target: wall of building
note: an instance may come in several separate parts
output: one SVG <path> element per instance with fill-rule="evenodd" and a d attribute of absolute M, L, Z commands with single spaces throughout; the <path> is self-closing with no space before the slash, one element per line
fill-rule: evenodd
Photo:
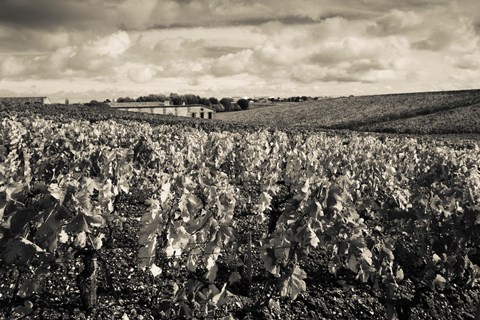
<path fill-rule="evenodd" d="M 1 102 L 6 106 L 22 105 L 49 104 L 51 103 L 48 97 L 0 97 L 0 102 Z"/>
<path fill-rule="evenodd" d="M 117 108 L 132 108 L 153 107 L 164 106 L 170 105 L 170 101 L 167 101 L 163 102 L 112 102 L 108 103 L 110 107 Z"/>
<path fill-rule="evenodd" d="M 132 112 L 141 112 L 157 114 L 178 116 L 196 118 L 213 119 L 215 115 L 215 111 L 203 105 L 188 105 L 184 106 L 153 106 L 149 107 L 145 106 L 141 107 L 132 107 L 126 108 L 122 106 L 120 109 Z"/>

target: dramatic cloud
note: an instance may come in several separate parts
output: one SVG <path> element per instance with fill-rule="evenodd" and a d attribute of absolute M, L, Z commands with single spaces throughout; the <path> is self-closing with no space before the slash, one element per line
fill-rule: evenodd
<path fill-rule="evenodd" d="M 372 26 L 370 30 L 374 33 L 380 35 L 387 35 L 400 34 L 409 31 L 413 31 L 422 23 L 423 19 L 422 17 L 413 11 L 402 11 L 395 9 L 377 19 L 374 26 Z"/>
<path fill-rule="evenodd" d="M 67 95 L 72 99 L 97 99 L 153 93 L 191 92 L 203 95 L 333 95 L 450 89 L 480 87 L 480 81 L 476 74 L 480 68 L 480 6 L 471 0 L 407 0 L 395 2 L 388 0 L 298 0 L 207 0 L 203 1 L 185 0 L 2 0 L 0 4 L 0 86 L 4 92 L 23 94 L 45 94 L 62 101 Z"/>

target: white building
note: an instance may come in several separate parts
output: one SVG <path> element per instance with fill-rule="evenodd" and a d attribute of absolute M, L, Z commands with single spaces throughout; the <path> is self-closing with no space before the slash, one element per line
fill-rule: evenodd
<path fill-rule="evenodd" d="M 215 110 L 207 106 L 198 104 L 194 105 L 184 105 L 178 106 L 170 105 L 170 101 L 165 101 L 165 103 L 161 102 L 121 102 L 123 103 L 113 102 L 109 103 L 110 107 L 117 109 L 122 110 L 133 112 L 140 112 L 156 114 L 171 115 L 185 117 L 198 118 L 209 119 L 213 119 L 215 114 Z"/>

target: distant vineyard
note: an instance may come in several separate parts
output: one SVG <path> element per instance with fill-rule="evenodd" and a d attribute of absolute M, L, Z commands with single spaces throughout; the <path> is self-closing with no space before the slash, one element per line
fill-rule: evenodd
<path fill-rule="evenodd" d="M 426 133 L 441 134 L 445 133 L 468 134 L 476 134 L 480 133 L 480 104 L 470 106 L 457 108 L 449 110 L 436 112 L 425 115 L 389 121 L 376 124 L 361 126 L 358 130 L 365 131 L 385 132 L 398 133 Z"/>
<path fill-rule="evenodd" d="M 450 111 L 475 105 L 480 105 L 480 90 L 463 91 L 401 94 L 326 99 L 288 105 L 279 105 L 234 113 L 227 113 L 219 115 L 218 119 L 240 123 L 259 124 L 283 127 L 307 127 L 314 128 L 347 129 L 361 131 L 365 130 L 370 131 L 404 132 L 400 123 L 409 123 L 410 118 L 422 119 L 422 117 L 440 112 L 438 117 L 445 117 L 446 121 L 413 120 L 417 125 L 407 125 L 410 133 L 480 133 L 480 128 L 476 122 L 469 122 L 470 126 L 467 131 L 463 130 L 456 125 L 455 115 L 462 112 L 457 112 L 451 117 Z M 424 127 L 420 128 L 420 122 Z"/>
<path fill-rule="evenodd" d="M 296 299 L 307 289 L 306 280 L 309 276 L 302 267 L 302 262 L 315 252 L 322 252 L 328 259 L 330 273 L 349 272 L 359 281 L 384 292 L 387 316 L 394 318 L 397 294 L 406 282 L 431 290 L 443 290 L 452 285 L 475 286 L 480 278 L 479 259 L 480 237 L 480 147 L 476 143 L 454 148 L 439 142 L 422 143 L 415 139 L 297 132 L 270 130 L 205 131 L 201 128 L 177 125 L 158 125 L 126 120 L 86 121 L 82 120 L 58 121 L 62 115 L 41 116 L 25 113 L 3 112 L 0 125 L 0 229 L 1 263 L 17 270 L 17 280 L 8 287 L 10 295 L 23 297 L 24 304 L 6 311 L 7 315 L 29 315 L 35 307 L 32 298 L 39 294 L 57 264 L 80 258 L 83 264 L 76 277 L 84 309 L 95 309 L 96 274 L 103 256 L 104 245 L 125 220 L 116 214 L 116 206 L 120 198 L 137 194 L 148 208 L 141 218 L 137 242 L 137 268 L 155 277 L 169 272 L 168 288 L 156 293 L 168 307 L 161 309 L 163 317 L 206 317 L 215 310 L 233 310 L 242 306 L 238 283 L 252 286 L 252 273 L 264 288 L 264 295 L 254 302 L 258 307 L 281 297 Z M 262 271 L 252 270 L 252 261 L 257 256 Z"/>

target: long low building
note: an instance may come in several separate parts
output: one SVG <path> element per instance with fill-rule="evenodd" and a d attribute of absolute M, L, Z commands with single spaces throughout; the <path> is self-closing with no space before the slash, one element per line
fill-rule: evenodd
<path fill-rule="evenodd" d="M 38 105 L 51 104 L 50 98 L 46 97 L 0 97 L 0 102 L 2 102 L 5 106 L 16 105 Z"/>
<path fill-rule="evenodd" d="M 215 110 L 211 108 L 204 105 L 194 104 L 196 105 L 170 105 L 169 103 L 159 102 L 109 102 L 110 107 L 117 109 L 122 110 L 133 112 L 140 112 L 156 114 L 171 115 L 185 117 L 198 118 L 209 119 L 213 119 L 215 114 Z"/>

